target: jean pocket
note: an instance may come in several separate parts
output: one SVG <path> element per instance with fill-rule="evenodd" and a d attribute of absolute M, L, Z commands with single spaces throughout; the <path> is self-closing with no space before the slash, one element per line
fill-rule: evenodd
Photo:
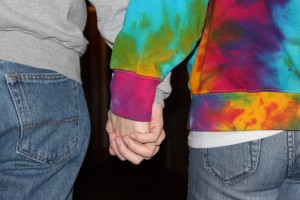
<path fill-rule="evenodd" d="M 77 89 L 77 83 L 69 79 L 62 75 L 55 73 L 51 73 L 49 74 L 8 74 L 5 76 L 7 81 L 8 87 L 15 105 L 18 116 L 21 129 L 20 137 L 17 143 L 17 152 L 29 158 L 42 163 L 55 163 L 60 161 L 73 152 L 78 147 L 78 120 Z"/>
<path fill-rule="evenodd" d="M 231 184 L 248 176 L 256 171 L 260 152 L 260 140 L 253 141 L 234 145 L 223 147 L 213 148 L 209 148 L 205 150 L 204 156 L 205 166 L 208 171 L 215 177 L 221 181 L 226 184 Z"/>

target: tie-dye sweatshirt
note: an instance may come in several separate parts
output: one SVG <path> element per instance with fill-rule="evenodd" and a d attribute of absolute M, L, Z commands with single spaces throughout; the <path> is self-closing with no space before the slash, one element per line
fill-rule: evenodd
<path fill-rule="evenodd" d="M 291 130 L 300 130 L 300 0 L 294 0 L 153 0 L 149 1 L 141 0 L 131 0 L 126 14 L 124 26 L 117 38 L 114 48 L 111 64 L 115 74 L 111 83 L 112 99 L 111 108 L 114 113 L 130 119 L 144 121 L 151 120 L 151 106 L 153 102 L 156 87 L 165 76 L 175 67 L 185 59 L 189 59 L 188 68 L 190 79 L 189 83 L 192 101 L 190 111 L 189 128 L 193 131 Z"/>

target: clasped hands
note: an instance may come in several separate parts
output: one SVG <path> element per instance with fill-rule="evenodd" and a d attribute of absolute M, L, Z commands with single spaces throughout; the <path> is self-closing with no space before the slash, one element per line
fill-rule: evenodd
<path fill-rule="evenodd" d="M 149 160 L 159 151 L 160 145 L 165 138 L 165 133 L 163 129 L 163 110 L 161 105 L 154 103 L 152 107 L 152 116 L 150 122 L 140 122 L 127 119 L 118 116 L 114 114 L 110 111 L 108 113 L 108 120 L 106 126 L 106 130 L 109 136 L 109 153 L 114 156 L 117 156 L 119 159 L 124 161 L 127 160 L 134 164 L 138 164 L 144 160 Z"/>

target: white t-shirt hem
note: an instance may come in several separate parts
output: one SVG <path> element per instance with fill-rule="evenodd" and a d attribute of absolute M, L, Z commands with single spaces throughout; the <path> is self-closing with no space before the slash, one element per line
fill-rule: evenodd
<path fill-rule="evenodd" d="M 283 132 L 283 130 L 261 130 L 259 131 L 242 131 L 220 132 L 199 132 L 191 131 L 189 134 L 188 139 L 188 143 L 189 147 L 194 148 L 208 148 L 219 147 L 237 144 L 256 140 L 261 139 L 272 136 L 279 133 Z"/>

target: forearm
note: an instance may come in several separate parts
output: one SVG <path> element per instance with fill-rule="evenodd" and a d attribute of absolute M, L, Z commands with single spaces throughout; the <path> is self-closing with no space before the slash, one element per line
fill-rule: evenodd
<path fill-rule="evenodd" d="M 111 83 L 111 91 L 112 95 L 111 108 L 114 113 L 120 116 L 134 120 L 141 121 L 149 121 L 151 117 L 151 107 L 154 101 L 156 89 L 160 83 L 172 69 L 181 63 L 194 49 L 201 36 L 206 14 L 208 0 L 164 0 L 166 1 L 156 0 L 147 1 L 145 0 L 131 0 L 127 10 L 124 25 L 115 42 L 112 56 L 111 65 L 115 73 Z"/>

